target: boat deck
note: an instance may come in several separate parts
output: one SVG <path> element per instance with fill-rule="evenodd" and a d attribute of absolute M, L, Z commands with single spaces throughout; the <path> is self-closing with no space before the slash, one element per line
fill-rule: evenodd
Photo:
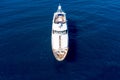
<path fill-rule="evenodd" d="M 53 53 L 54 55 L 57 60 L 61 61 L 66 57 L 68 50 L 68 48 L 64 49 L 60 49 L 56 50 L 58 49 L 53 49 Z"/>
<path fill-rule="evenodd" d="M 66 21 L 64 15 L 60 14 L 58 14 L 55 16 L 54 23 L 58 24 L 59 23 L 63 23 L 63 25 Z"/>

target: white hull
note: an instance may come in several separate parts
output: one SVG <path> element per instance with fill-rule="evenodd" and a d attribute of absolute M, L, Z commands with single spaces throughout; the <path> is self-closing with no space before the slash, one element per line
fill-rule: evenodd
<path fill-rule="evenodd" d="M 60 61 L 64 60 L 68 52 L 68 39 L 69 41 L 68 36 L 68 31 L 66 19 L 66 15 L 62 10 L 60 4 L 58 7 L 58 11 L 54 13 L 52 27 L 52 35 L 51 39 L 52 43 L 52 50 L 55 57 L 58 61 Z"/>

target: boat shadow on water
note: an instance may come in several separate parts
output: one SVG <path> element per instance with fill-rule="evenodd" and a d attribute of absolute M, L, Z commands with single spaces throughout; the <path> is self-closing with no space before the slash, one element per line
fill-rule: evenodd
<path fill-rule="evenodd" d="M 68 53 L 64 61 L 59 62 L 55 60 L 54 63 L 54 68 L 56 72 L 56 73 L 61 74 L 68 74 L 69 72 L 69 71 L 68 67 L 67 62 L 75 62 L 77 59 L 77 54 L 78 56 L 76 49 L 77 51 L 77 39 L 76 41 L 78 31 L 77 28 L 76 22 L 72 20 L 68 19 L 68 23 L 67 21 L 68 25 L 69 35 L 69 48 Z"/>
<path fill-rule="evenodd" d="M 69 37 L 69 49 L 68 53 L 66 57 L 66 61 L 71 62 L 77 61 L 76 60 L 77 51 L 76 53 L 77 48 L 76 36 L 77 37 L 76 35 L 78 31 L 77 30 L 77 26 L 75 21 L 68 19 L 68 23 Z"/>

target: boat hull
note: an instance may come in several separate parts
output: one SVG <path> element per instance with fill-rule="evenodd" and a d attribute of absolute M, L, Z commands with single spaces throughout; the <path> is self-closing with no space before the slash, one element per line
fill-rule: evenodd
<path fill-rule="evenodd" d="M 54 13 L 52 25 L 52 34 L 51 41 L 53 54 L 58 61 L 63 61 L 65 58 L 68 52 L 68 44 L 69 40 L 68 33 L 67 22 L 66 17 L 66 13 L 63 12 L 60 5 L 59 4 L 57 12 Z"/>

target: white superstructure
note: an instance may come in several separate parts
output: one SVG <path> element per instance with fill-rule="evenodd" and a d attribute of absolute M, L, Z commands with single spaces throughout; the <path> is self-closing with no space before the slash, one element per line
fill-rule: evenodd
<path fill-rule="evenodd" d="M 61 6 L 60 4 L 59 4 L 57 12 L 54 13 L 52 25 L 52 36 L 51 40 L 52 42 L 52 50 L 55 57 L 58 61 L 60 61 L 64 60 L 67 54 L 68 50 L 68 30 L 67 26 L 66 13 L 62 11 Z"/>

